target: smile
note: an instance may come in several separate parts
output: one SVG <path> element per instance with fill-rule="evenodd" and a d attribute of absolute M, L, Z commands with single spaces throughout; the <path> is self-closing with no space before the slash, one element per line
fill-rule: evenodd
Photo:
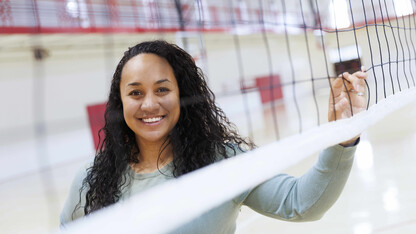
<path fill-rule="evenodd" d="M 154 123 L 158 122 L 164 118 L 166 116 L 158 116 L 160 117 L 145 118 L 141 118 L 142 121 L 146 123 Z"/>

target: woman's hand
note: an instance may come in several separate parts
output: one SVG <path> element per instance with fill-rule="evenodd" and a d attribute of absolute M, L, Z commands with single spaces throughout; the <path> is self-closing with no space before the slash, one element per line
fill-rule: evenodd
<path fill-rule="evenodd" d="M 331 121 L 348 118 L 352 116 L 352 114 L 357 114 L 362 111 L 366 109 L 367 98 L 366 97 L 366 92 L 365 79 L 368 77 L 364 66 L 361 70 L 352 74 L 345 72 L 337 78 L 332 78 L 331 81 L 332 91 L 330 92 L 328 114 L 328 120 Z M 340 143 L 340 145 L 347 146 L 351 145 L 356 141 L 359 135 L 345 142 Z"/>

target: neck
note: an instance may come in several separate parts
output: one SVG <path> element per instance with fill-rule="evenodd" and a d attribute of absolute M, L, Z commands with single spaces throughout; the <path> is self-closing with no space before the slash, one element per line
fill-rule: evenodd
<path fill-rule="evenodd" d="M 135 172 L 144 173 L 149 173 L 157 170 L 161 168 L 167 164 L 172 161 L 173 157 L 172 148 L 170 144 L 166 146 L 167 142 L 163 141 L 159 142 L 145 142 L 141 141 L 136 138 L 136 142 L 140 150 L 138 157 L 139 163 L 131 165 Z"/>

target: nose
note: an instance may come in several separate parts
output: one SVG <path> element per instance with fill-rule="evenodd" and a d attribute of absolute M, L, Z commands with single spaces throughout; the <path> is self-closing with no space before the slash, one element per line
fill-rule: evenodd
<path fill-rule="evenodd" d="M 157 98 L 155 95 L 151 94 L 147 94 L 143 99 L 143 101 L 141 105 L 141 110 L 145 112 L 146 113 L 154 113 L 158 111 L 159 105 Z"/>

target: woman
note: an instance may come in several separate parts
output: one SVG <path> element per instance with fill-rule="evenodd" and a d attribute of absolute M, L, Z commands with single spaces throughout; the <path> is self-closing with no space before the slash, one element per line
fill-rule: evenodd
<path fill-rule="evenodd" d="M 199 68 L 195 64 L 191 56 L 175 45 L 162 41 L 151 41 L 138 44 L 126 51 L 114 74 L 105 114 L 104 139 L 91 167 L 80 170 L 72 185 L 69 196 L 61 215 L 61 225 L 122 200 L 162 182 L 182 175 L 254 147 L 253 143 L 240 137 L 233 126 L 214 102 L 214 95 L 208 87 Z M 262 214 L 280 219 L 297 221 L 318 219 L 337 199 L 347 179 L 352 163 L 355 146 L 358 142 L 358 136 L 349 141 L 329 148 L 323 151 L 317 164 L 302 177 L 296 178 L 286 175 L 279 175 L 221 205 L 174 231 L 174 233 L 233 233 L 235 229 L 235 221 L 242 205 L 246 205 Z M 335 79 L 330 100 L 329 121 L 350 116 L 349 99 L 341 79 Z M 352 75 L 343 73 L 353 106 L 354 114 L 365 108 L 364 87 L 365 72 L 357 72 Z M 351 92 L 352 86 L 356 91 Z M 335 105 L 330 104 L 335 100 Z"/>

